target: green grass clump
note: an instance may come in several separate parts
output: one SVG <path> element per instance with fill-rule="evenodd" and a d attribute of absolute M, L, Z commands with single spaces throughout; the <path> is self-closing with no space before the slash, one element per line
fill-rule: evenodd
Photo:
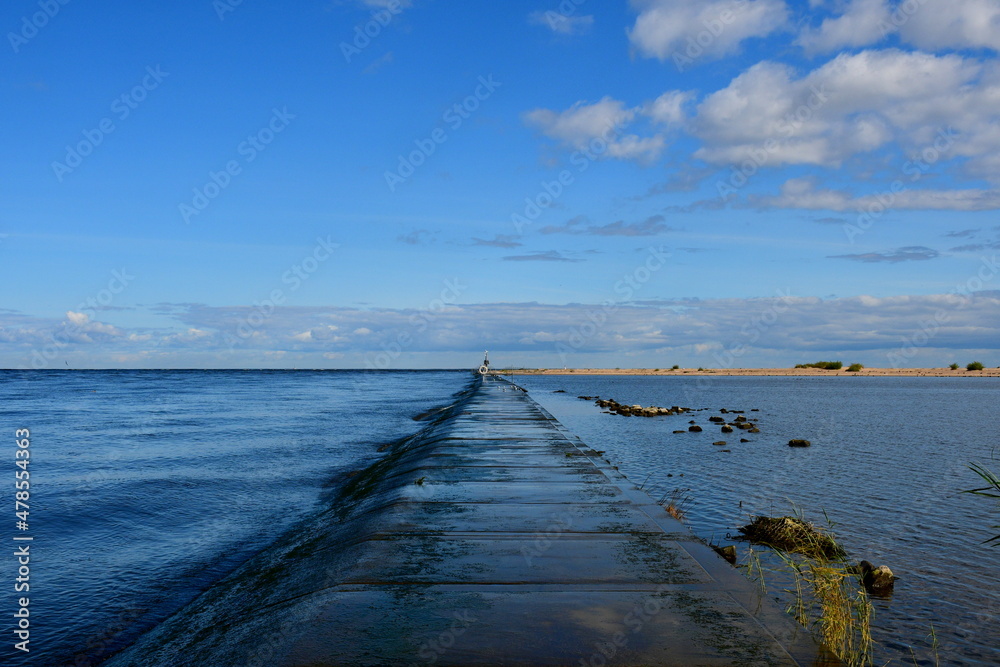
<path fill-rule="evenodd" d="M 864 367 L 862 364 L 858 363 L 854 363 L 849 366 L 847 370 L 849 372 L 860 372 Z"/>
<path fill-rule="evenodd" d="M 958 370 L 960 367 L 958 363 L 953 363 L 949 365 L 949 368 L 952 370 Z"/>
<path fill-rule="evenodd" d="M 970 363 L 966 365 L 967 371 L 980 371 L 984 369 L 984 365 L 980 362 L 976 361 Z"/>
<path fill-rule="evenodd" d="M 844 551 L 829 532 L 819 531 L 800 517 L 773 518 L 755 517 L 753 522 L 770 537 L 792 538 L 786 546 L 793 546 L 793 551 L 774 544 L 770 544 L 788 571 L 793 576 L 794 590 L 787 591 L 795 596 L 787 610 L 800 624 L 809 629 L 847 665 L 872 665 L 874 644 L 871 634 L 871 626 L 874 610 L 857 570 L 851 566 Z M 751 559 L 748 565 L 748 575 L 752 575 L 756 559 L 757 581 L 762 591 L 766 591 L 763 569 L 757 555 L 751 550 Z"/>
<path fill-rule="evenodd" d="M 979 464 L 971 464 L 969 467 L 981 477 L 987 484 L 987 486 L 966 491 L 966 493 L 970 493 L 1000 500 L 1000 476 Z M 991 543 L 995 546 L 1000 546 L 1000 534 L 999 534 L 985 541 Z M 1000 526 L 994 526 L 994 528 L 1000 528 Z"/>

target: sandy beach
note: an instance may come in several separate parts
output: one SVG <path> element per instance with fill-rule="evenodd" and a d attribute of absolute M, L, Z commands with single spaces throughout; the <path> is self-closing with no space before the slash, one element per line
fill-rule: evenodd
<path fill-rule="evenodd" d="M 845 368 L 837 371 L 812 368 L 779 368 L 691 369 L 629 369 L 619 368 L 613 369 L 595 368 L 559 369 L 555 368 L 541 369 L 515 369 L 514 374 L 551 375 L 566 375 L 570 374 L 591 375 L 657 375 L 670 376 L 687 375 L 694 376 L 707 375 L 730 376 L 798 376 L 821 377 L 859 377 L 882 376 L 907 377 L 960 377 L 967 378 L 1000 377 L 1000 368 L 986 368 L 981 371 L 968 371 L 963 367 L 957 370 L 946 368 L 866 368 L 856 372 L 849 372 Z M 506 373 L 507 371 L 496 369 L 496 372 Z"/>

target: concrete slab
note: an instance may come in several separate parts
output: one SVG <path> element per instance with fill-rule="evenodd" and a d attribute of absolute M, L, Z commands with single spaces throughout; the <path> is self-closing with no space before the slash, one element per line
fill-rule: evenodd
<path fill-rule="evenodd" d="M 474 384 L 418 436 L 398 443 L 383 459 L 353 478 L 327 511 L 285 537 L 108 663 L 113 666 L 174 664 L 323 666 L 328 665 L 839 665 L 756 588 L 520 390 L 492 377 Z"/>

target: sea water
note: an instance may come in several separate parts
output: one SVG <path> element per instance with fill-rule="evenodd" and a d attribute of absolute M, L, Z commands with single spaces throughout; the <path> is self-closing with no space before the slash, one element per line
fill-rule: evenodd
<path fill-rule="evenodd" d="M 469 375 L 450 372 L 166 371 L 0 371 L 0 433 L 6 438 L 5 491 L 3 582 L 0 664 L 93 666 L 155 625 L 333 497 L 340 476 L 376 459 L 380 445 L 416 432 L 422 425 L 412 419 L 425 410 L 444 404 L 467 383 Z M 30 492 L 28 531 L 16 530 L 14 512 L 15 430 L 30 429 Z M 30 599 L 30 653 L 16 651 L 12 612 L 18 596 Z M 13 553 L 16 545 L 30 544 L 30 591 L 13 592 L 17 566 Z M 32 536 L 31 542 L 13 542 L 14 536 Z"/>
<path fill-rule="evenodd" d="M 982 544 L 1000 531 L 1000 506 L 993 500 L 962 492 L 984 484 L 968 466 L 977 461 L 1000 473 L 1000 380 L 986 378 L 770 377 L 689 377 L 677 376 L 520 376 L 516 378 L 545 409 L 657 499 L 680 501 L 693 532 L 717 544 L 736 544 L 745 554 L 746 544 L 731 539 L 752 515 L 790 515 L 800 512 L 819 527 L 831 528 L 853 558 L 889 566 L 898 577 L 892 597 L 875 600 L 873 634 L 878 644 L 876 664 L 935 664 L 936 655 L 942 664 L 1000 665 L 1000 548 Z M 609 415 L 580 395 L 612 398 L 623 404 L 708 408 L 688 415 L 650 418 Z M 707 419 L 723 410 L 743 410 L 746 418 L 759 419 L 760 434 L 737 430 L 727 435 Z M 809 448 L 790 448 L 787 442 L 795 437 L 812 441 Z M 783 606 L 791 599 L 778 585 L 771 592 Z M 686 432 L 692 419 L 705 429 L 700 433 Z"/>

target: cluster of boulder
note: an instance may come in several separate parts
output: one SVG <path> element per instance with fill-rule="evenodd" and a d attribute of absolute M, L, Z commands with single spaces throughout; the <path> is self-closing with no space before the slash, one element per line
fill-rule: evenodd
<path fill-rule="evenodd" d="M 646 417 L 667 416 L 682 414 L 690 411 L 690 408 L 686 408 L 678 406 L 673 406 L 669 408 L 657 406 L 627 405 L 623 405 L 612 399 L 602 399 L 595 397 L 586 397 L 582 396 L 578 398 L 586 400 L 597 398 L 595 402 L 598 406 L 605 409 L 614 414 L 625 416 L 642 416 Z"/>
<path fill-rule="evenodd" d="M 709 421 L 717 424 L 721 424 L 721 433 L 733 433 L 735 429 L 745 430 L 751 433 L 760 433 L 756 423 L 746 418 L 743 414 L 738 413 L 742 411 L 731 411 L 737 415 L 733 421 L 727 421 L 724 417 L 718 416 L 709 417 Z"/>

